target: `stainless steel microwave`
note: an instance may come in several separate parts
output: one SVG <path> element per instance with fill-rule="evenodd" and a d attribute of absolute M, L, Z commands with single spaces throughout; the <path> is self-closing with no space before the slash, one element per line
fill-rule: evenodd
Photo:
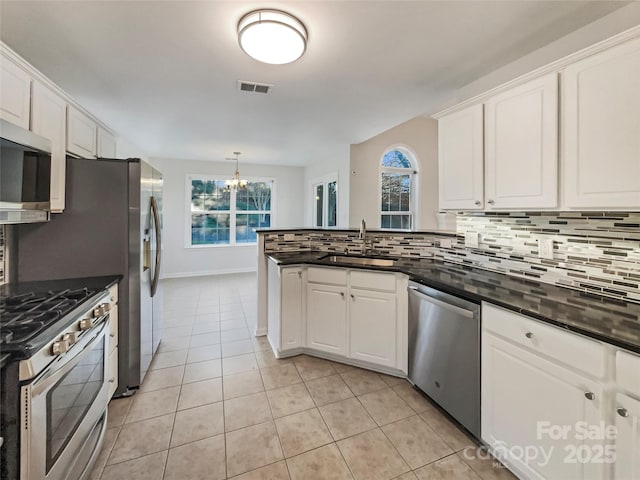
<path fill-rule="evenodd" d="M 51 145 L 50 141 L 4 120 L 0 120 L 0 224 L 43 222 L 49 220 L 50 202 L 51 167 Z"/>

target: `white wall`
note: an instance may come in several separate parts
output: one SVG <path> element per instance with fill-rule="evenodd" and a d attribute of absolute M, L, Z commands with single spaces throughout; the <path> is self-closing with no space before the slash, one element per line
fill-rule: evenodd
<path fill-rule="evenodd" d="M 419 193 L 418 200 L 418 214 L 419 222 L 416 229 L 425 230 L 437 230 L 438 192 L 437 121 L 424 117 L 416 117 L 357 145 L 351 145 L 350 166 L 350 196 L 349 215 L 351 227 L 358 227 L 362 218 L 372 227 L 380 227 L 380 195 L 379 190 L 380 160 L 387 149 L 393 146 L 406 146 L 416 155 L 418 162 Z"/>
<path fill-rule="evenodd" d="M 345 228 L 349 225 L 350 178 L 349 159 L 349 146 L 347 145 L 337 151 L 322 158 L 318 158 L 315 162 L 305 168 L 304 181 L 304 212 L 305 210 L 304 223 L 305 226 L 313 226 L 314 193 L 312 190 L 312 185 L 315 180 L 330 174 L 337 174 L 338 182 L 338 197 L 337 220 L 337 226 Z"/>
<path fill-rule="evenodd" d="M 235 167 L 234 162 L 211 162 L 153 158 L 149 161 L 163 174 L 164 182 L 163 198 L 164 218 L 164 258 L 163 277 L 191 276 L 256 270 L 257 260 L 257 245 L 228 247 L 224 246 L 189 248 L 185 247 L 186 229 L 186 174 L 221 175 L 229 177 L 233 174 Z M 303 196 L 304 172 L 302 167 L 291 167 L 245 164 L 240 162 L 240 170 L 242 177 L 267 177 L 275 179 L 275 195 L 273 207 L 272 227 L 299 227 L 304 221 Z"/>

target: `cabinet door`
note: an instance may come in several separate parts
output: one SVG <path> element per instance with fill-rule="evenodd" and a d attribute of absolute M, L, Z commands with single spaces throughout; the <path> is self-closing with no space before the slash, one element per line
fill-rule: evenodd
<path fill-rule="evenodd" d="M 281 272 L 281 349 L 285 350 L 302 346 L 303 304 L 303 291 L 302 268 L 283 268 Z"/>
<path fill-rule="evenodd" d="M 116 158 L 116 137 L 104 129 L 98 126 L 97 135 L 97 156 L 101 158 Z"/>
<path fill-rule="evenodd" d="M 309 283 L 307 287 L 307 347 L 340 355 L 346 355 L 347 327 L 346 288 L 344 287 Z"/>
<path fill-rule="evenodd" d="M 27 73 L 3 55 L 0 59 L 0 117 L 25 129 L 29 129 L 30 123 L 31 78 Z"/>
<path fill-rule="evenodd" d="M 114 348 L 109 355 L 108 364 L 108 398 L 111 398 L 115 392 L 118 386 L 118 347 Z"/>
<path fill-rule="evenodd" d="M 558 82 L 557 75 L 553 73 L 514 88 L 489 99 L 485 105 L 486 122 L 485 127 L 486 156 L 485 161 L 485 186 L 486 208 L 552 208 L 557 206 L 558 177 L 557 173 L 558 157 Z"/>
<path fill-rule="evenodd" d="M 51 208 L 52 212 L 63 212 L 65 205 L 65 181 L 66 159 L 66 113 L 67 105 L 64 99 L 43 85 L 38 82 L 34 82 L 32 100 L 32 131 L 37 134 L 50 140 L 52 145 L 51 166 L 51 187 L 50 192 Z"/>
<path fill-rule="evenodd" d="M 582 450 L 595 456 L 602 443 L 594 440 L 580 440 L 577 436 L 576 426 L 579 421 L 594 426 L 603 420 L 603 396 L 601 387 L 598 383 L 554 364 L 483 331 L 482 348 L 482 410 L 481 417 L 482 439 L 497 451 L 507 453 L 506 462 L 529 478 L 542 479 L 587 479 L 602 478 L 604 470 L 602 463 L 576 461 L 576 450 Z M 517 457 L 517 449 L 530 447 L 540 454 L 550 455 L 548 462 L 544 462 L 541 457 L 527 461 L 521 456 Z M 552 434 L 548 429 L 564 428 L 568 429 L 566 436 Z"/>
<path fill-rule="evenodd" d="M 385 366 L 396 367 L 396 342 L 397 338 L 396 329 L 396 294 L 355 289 L 350 290 L 350 348 L 349 357 Z"/>
<path fill-rule="evenodd" d="M 563 162 L 564 166 L 563 177 L 564 201 L 569 208 L 637 208 L 640 204 L 640 56 L 640 38 L 629 42 L 584 59 L 566 68 L 562 74 L 562 98 Z"/>
<path fill-rule="evenodd" d="M 640 478 L 640 401 L 619 393 L 616 397 L 616 405 L 615 424 L 617 432 L 616 439 L 616 461 L 614 465 L 614 479 L 619 480 L 636 479 Z"/>
<path fill-rule="evenodd" d="M 96 156 L 96 146 L 97 126 L 94 121 L 84 114 L 73 107 L 69 105 L 67 115 L 67 152 L 86 158 L 92 158 Z"/>
<path fill-rule="evenodd" d="M 438 120 L 439 178 L 439 209 L 452 209 L 477 210 L 483 208 L 483 107 L 481 103 L 443 117 Z"/>

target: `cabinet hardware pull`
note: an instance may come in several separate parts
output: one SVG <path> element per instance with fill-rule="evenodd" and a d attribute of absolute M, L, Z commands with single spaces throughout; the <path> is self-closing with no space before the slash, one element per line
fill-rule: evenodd
<path fill-rule="evenodd" d="M 343 297 L 345 297 L 345 293 L 344 292 L 340 292 L 341 297 L 345 298 Z"/>
<path fill-rule="evenodd" d="M 585 398 L 587 398 L 589 400 L 594 400 L 595 398 L 595 394 L 592 392 L 585 392 Z"/>
<path fill-rule="evenodd" d="M 351 298 L 354 299 L 355 299 L 355 298 L 354 294 L 350 294 Z"/>
<path fill-rule="evenodd" d="M 494 205 L 495 203 L 495 201 L 491 199 L 486 202 L 490 204 L 490 205 Z"/>
<path fill-rule="evenodd" d="M 110 336 L 109 334 L 110 338 L 115 338 L 115 334 L 110 334 Z"/>
<path fill-rule="evenodd" d="M 115 382 L 115 378 L 113 377 L 109 379 L 109 383 L 113 383 Z"/>
<path fill-rule="evenodd" d="M 302 276 L 302 272 L 297 272 L 298 277 L 301 278 Z"/>
<path fill-rule="evenodd" d="M 526 338 L 530 339 L 534 336 L 532 332 L 526 332 L 525 334 Z"/>
<path fill-rule="evenodd" d="M 617 411 L 618 415 L 622 417 L 627 418 L 629 415 L 629 413 L 627 409 L 625 408 L 618 408 Z"/>
<path fill-rule="evenodd" d="M 475 201 L 475 205 L 478 206 L 482 205 L 481 204 L 481 201 Z"/>

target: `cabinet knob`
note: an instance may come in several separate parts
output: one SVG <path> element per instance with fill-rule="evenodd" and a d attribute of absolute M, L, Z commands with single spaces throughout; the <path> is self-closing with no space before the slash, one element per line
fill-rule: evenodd
<path fill-rule="evenodd" d="M 350 294 L 351 298 L 354 299 L 355 299 L 355 298 L 354 294 Z"/>
<path fill-rule="evenodd" d="M 475 205 L 477 206 L 481 206 L 481 201 L 475 201 Z"/>
<path fill-rule="evenodd" d="M 491 199 L 489 199 L 487 203 L 491 205 L 494 205 L 495 203 L 495 201 Z"/>
<path fill-rule="evenodd" d="M 108 336 L 110 336 L 110 338 L 115 338 L 115 334 L 112 333 Z"/>
<path fill-rule="evenodd" d="M 114 383 L 115 381 L 115 377 L 113 377 L 109 379 L 109 383 Z"/>
<path fill-rule="evenodd" d="M 535 336 L 534 335 L 532 332 L 526 332 L 525 334 L 526 338 L 531 339 Z"/>
<path fill-rule="evenodd" d="M 595 398 L 595 394 L 592 392 L 585 392 L 584 397 L 589 400 L 594 400 Z"/>
<path fill-rule="evenodd" d="M 629 413 L 627 409 L 622 407 L 617 409 L 617 414 L 622 417 L 627 418 L 629 415 Z"/>
<path fill-rule="evenodd" d="M 345 297 L 345 293 L 344 292 L 340 292 L 341 297 L 345 298 L 343 297 Z"/>
<path fill-rule="evenodd" d="M 297 272 L 298 277 L 301 278 L 302 276 L 302 272 L 298 271 L 300 272 Z"/>

